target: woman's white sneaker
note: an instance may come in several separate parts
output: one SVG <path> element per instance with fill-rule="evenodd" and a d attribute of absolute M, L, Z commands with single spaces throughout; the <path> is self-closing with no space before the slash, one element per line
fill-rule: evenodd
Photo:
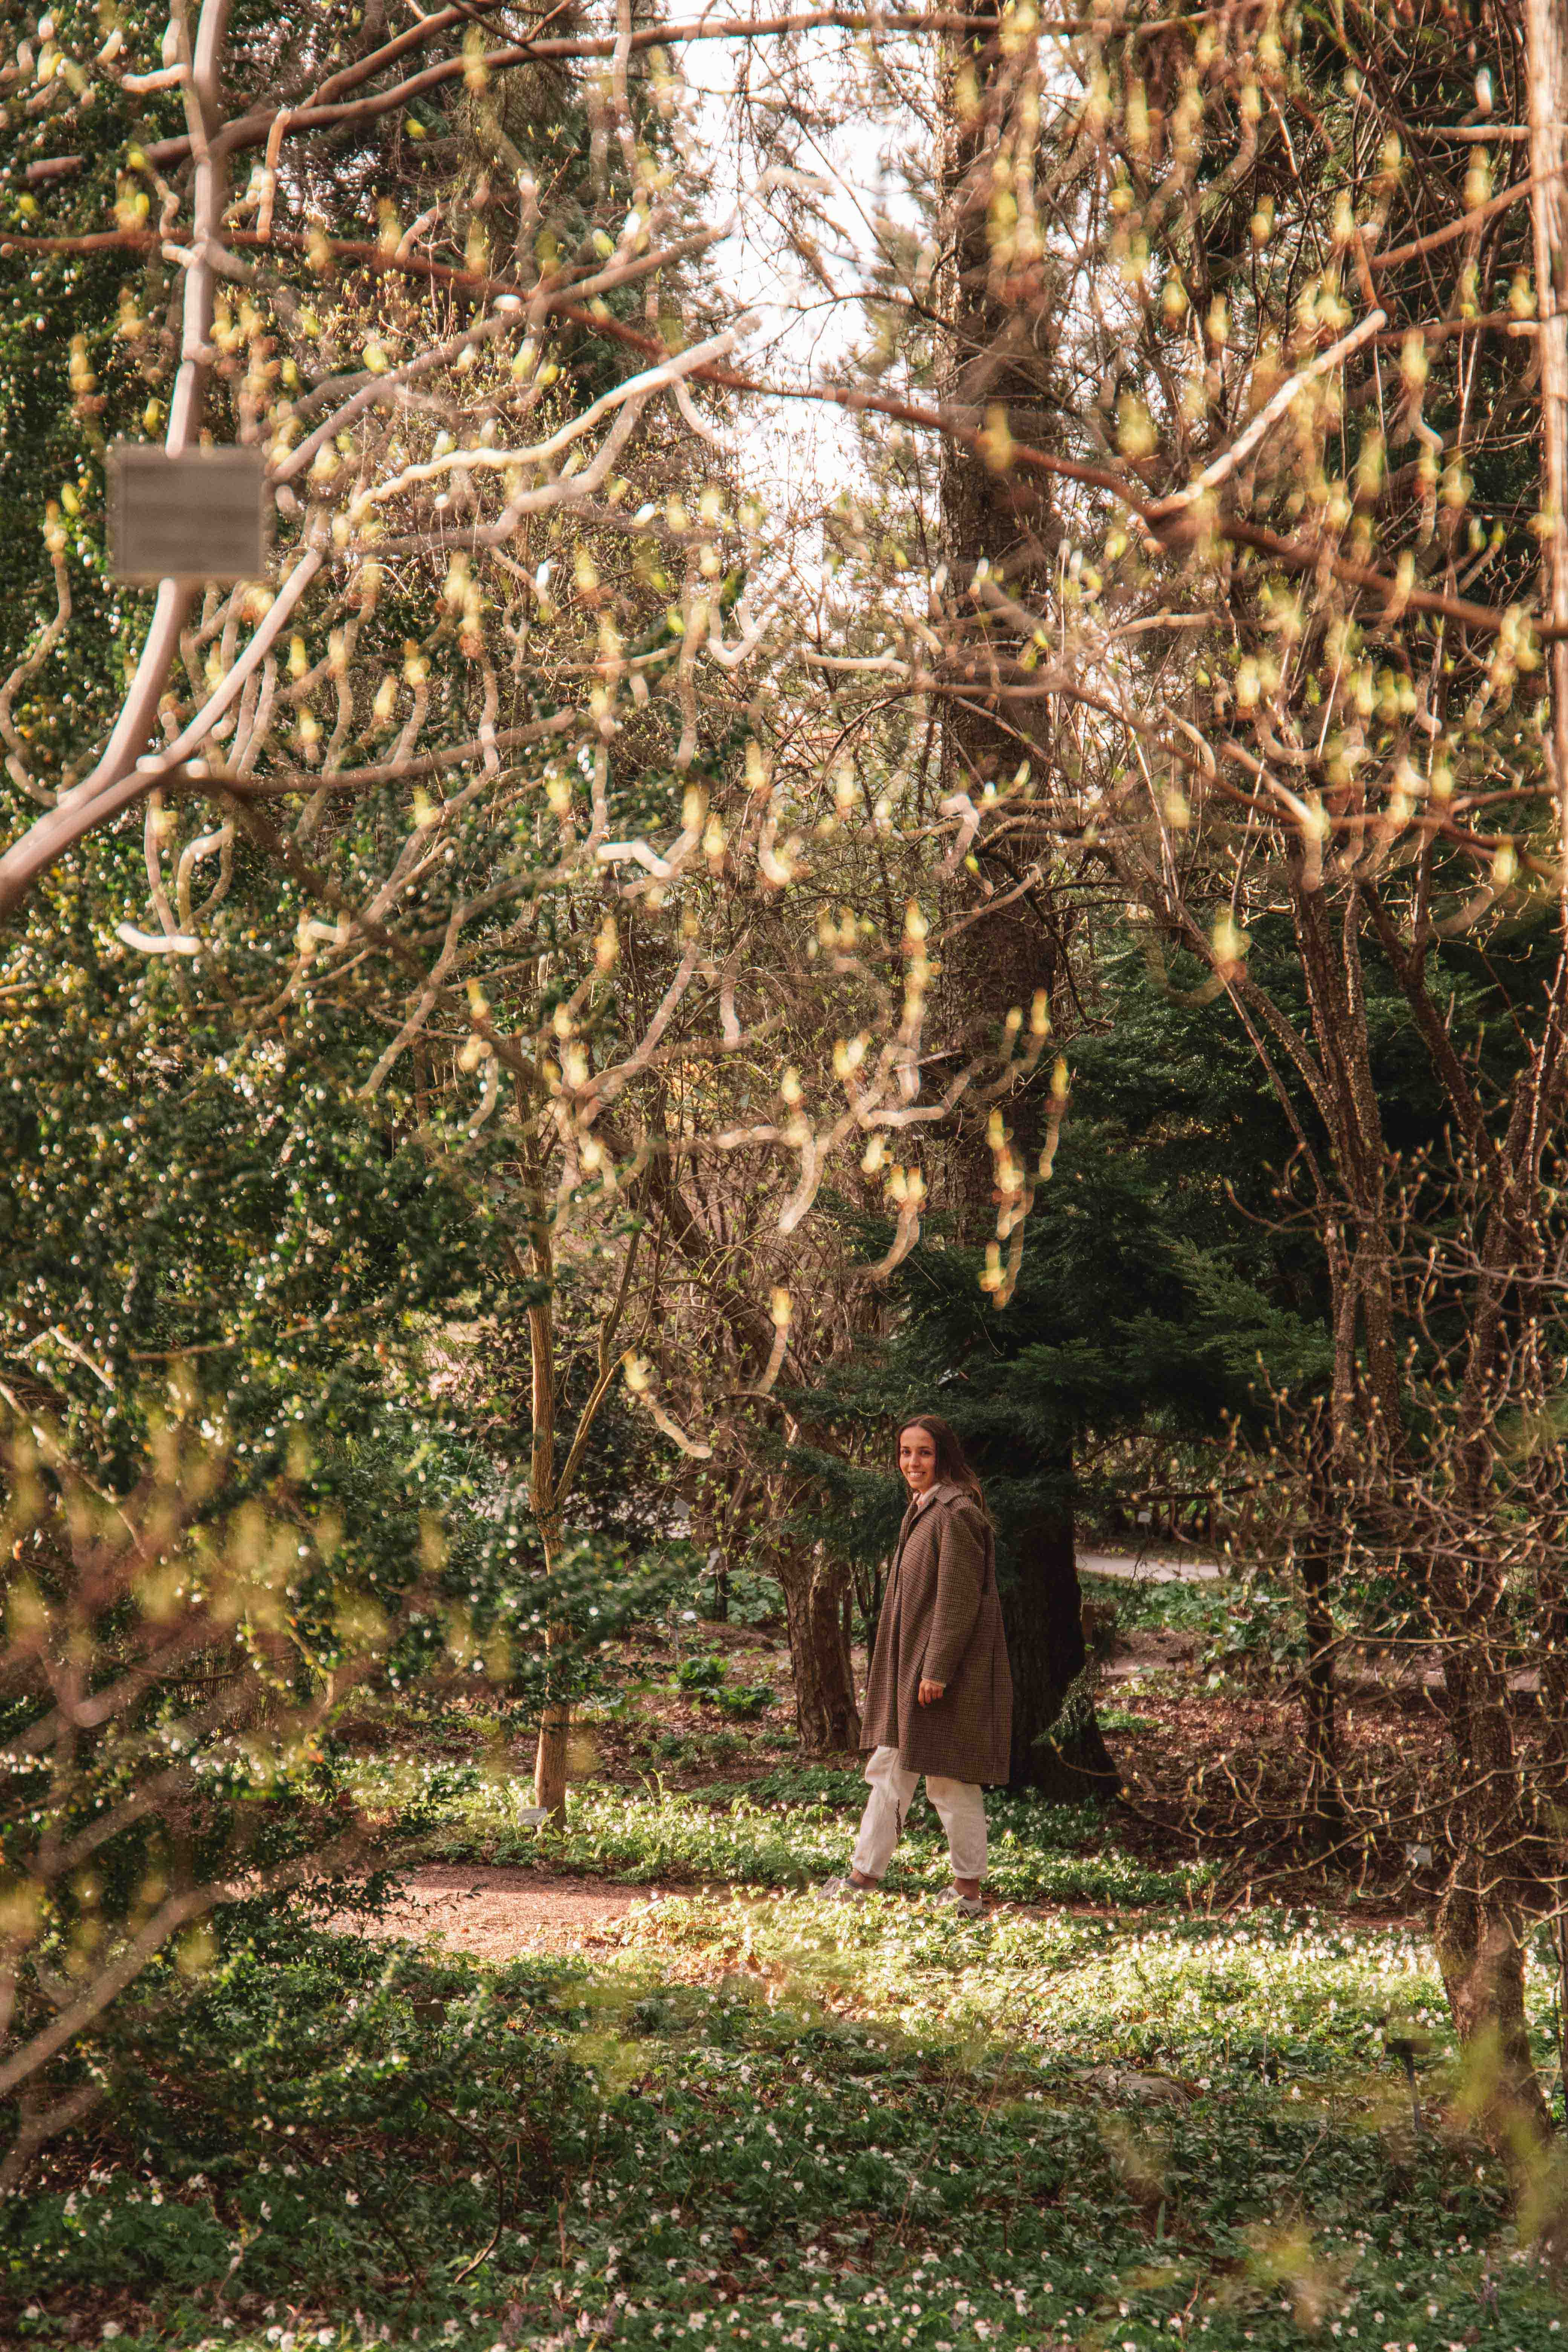
<path fill-rule="evenodd" d="M 955 1908 L 965 1916 L 977 1917 L 984 1916 L 984 1906 L 981 1898 L 966 1896 L 961 1894 L 956 1885 L 950 1885 L 933 1899 L 938 1905 Z"/>

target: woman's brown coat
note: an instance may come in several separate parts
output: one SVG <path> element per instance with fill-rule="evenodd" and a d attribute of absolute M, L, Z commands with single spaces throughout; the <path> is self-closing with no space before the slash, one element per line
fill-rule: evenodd
<path fill-rule="evenodd" d="M 994 1534 L 980 1507 L 958 1486 L 943 1482 L 922 1506 L 911 1501 L 905 1517 L 886 1598 L 882 1605 L 862 1718 L 862 1749 L 894 1746 L 906 1769 L 975 1783 L 1005 1783 L 1009 1777 L 1013 1688 L 995 1583 Z M 922 1708 L 916 1696 L 921 1678 L 943 1684 L 943 1697 Z"/>

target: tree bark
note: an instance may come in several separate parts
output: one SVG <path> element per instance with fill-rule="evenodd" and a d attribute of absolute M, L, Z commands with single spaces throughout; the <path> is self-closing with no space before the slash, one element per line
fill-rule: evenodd
<path fill-rule="evenodd" d="M 1449 1646 L 1444 1663 L 1446 1704 L 1457 1769 L 1448 1833 L 1454 1861 L 1435 1921 L 1434 1940 L 1451 2013 L 1468 2063 L 1470 2095 L 1488 2139 L 1522 2186 L 1535 2174 L 1552 2126 L 1531 2059 L 1525 2008 L 1525 1889 L 1532 1875 L 1532 1825 L 1509 1707 L 1505 1658 L 1493 1653 L 1489 1629 L 1496 1595 L 1488 1582 L 1450 1566 L 1434 1581 Z M 1564 2226 L 1560 2195 L 1546 2226 L 1555 2237 Z"/>
<path fill-rule="evenodd" d="M 540 1533 L 547 1579 L 552 1582 L 558 1563 L 560 1531 L 554 1469 L 556 1400 L 552 1299 L 547 1296 L 528 1307 L 531 1370 L 531 1502 Z M 570 1724 L 570 1700 L 551 1693 L 542 1711 L 535 1761 L 534 1803 L 549 1811 L 552 1828 L 564 1829 L 566 1818 L 567 1755 Z M 547 1240 L 540 1228 L 535 1234 L 534 1255 L 540 1272 L 547 1277 L 551 1272 Z M 547 1673 L 551 1654 L 569 1638 L 565 1629 L 548 1623 L 546 1630 Z"/>
<path fill-rule="evenodd" d="M 703 1571 L 699 1586 L 698 1612 L 707 1622 L 722 1622 L 728 1621 L 728 1553 L 721 1523 L 721 1510 L 712 1481 L 700 1474 L 693 1491 L 689 1516 L 690 1541 L 703 1555 Z"/>
<path fill-rule="evenodd" d="M 1043 274 L 1050 266 L 1043 241 L 1031 236 L 1033 163 L 1010 258 L 993 244 L 990 210 L 994 183 L 986 104 L 1012 73 L 997 17 L 982 15 L 950 54 L 942 172 L 943 203 L 956 213 L 947 307 L 951 353 L 943 395 L 948 405 L 995 436 L 996 465 L 951 442 L 942 453 L 942 541 L 955 599 L 949 660 L 978 681 L 973 698 L 950 703 L 942 725 L 943 792 L 974 793 L 1012 776 L 1026 751 L 1043 767 L 1051 763 L 1050 705 L 1013 712 L 1005 725 L 984 708 L 986 654 L 1010 650 L 1007 624 L 992 619 L 982 641 L 964 593 L 982 573 L 1027 605 L 1045 592 L 1061 531 L 1033 483 L 1023 483 L 1005 460 L 1005 439 L 1049 444 L 1060 407 L 1053 348 L 1041 335 Z M 1058 1464 L 1060 1500 L 1023 1530 L 1015 1574 L 998 1585 L 1015 1687 L 1010 1787 L 1035 1789 L 1062 1801 L 1116 1792 L 1117 1773 L 1096 1719 L 1089 1686 L 1075 1552 L 1070 1450 Z M 1069 913 L 1042 884 L 1015 895 L 1038 846 L 1013 818 L 995 845 L 983 824 L 973 854 L 1005 906 L 960 929 L 943 951 L 943 1008 L 955 1041 L 984 1052 L 1012 1009 L 1044 992 L 1058 1030 L 1070 1011 Z M 981 1237 L 991 1224 L 994 1176 L 991 1149 L 976 1121 L 959 1138 L 952 1173 L 967 1238 Z M 1019 1155 L 1027 1163 L 1041 1143 L 1042 1105 L 1026 1096 L 1009 1107 Z"/>
<path fill-rule="evenodd" d="M 1544 517 L 1542 602 L 1546 616 L 1560 627 L 1568 623 L 1568 191 L 1562 175 L 1568 133 L 1568 12 L 1563 0 L 1526 0 L 1525 17 L 1532 217 L 1541 397 L 1542 510 Z M 1568 641 L 1559 637 L 1547 654 L 1552 719 L 1549 731 L 1558 805 L 1560 849 L 1568 857 Z M 1563 926 L 1568 936 L 1568 872 L 1566 866 L 1562 888 Z"/>
<path fill-rule="evenodd" d="M 1568 155 L 1568 8 L 1563 0 L 1526 0 L 1525 18 L 1533 239 L 1541 395 L 1542 507 L 1550 525 L 1543 547 L 1543 609 L 1560 631 L 1548 654 L 1549 730 L 1557 808 L 1561 873 L 1559 938 L 1568 941 L 1568 636 L 1560 633 L 1568 628 L 1568 188 L 1562 173 Z M 1542 1661 L 1542 1698 L 1550 1726 L 1549 1767 L 1559 1785 L 1542 1793 L 1561 1804 L 1564 1669 L 1559 1657 Z M 1564 1956 L 1559 1987 L 1560 2027 L 1568 1976 L 1568 1947 L 1563 1933 L 1563 1877 L 1557 1876 L 1559 1953 Z M 1551 2223 L 1560 2243 L 1564 2225 L 1560 2209 Z M 1523 2007 L 1521 1956 L 1519 2009 Z M 1529 2086 L 1540 2097 L 1532 2071 Z"/>
<path fill-rule="evenodd" d="M 1311 1550 L 1301 1559 L 1307 1655 L 1302 1691 L 1304 1723 L 1308 1760 L 1308 1779 L 1303 1805 L 1303 1832 L 1308 1848 L 1321 1854 L 1331 1848 L 1344 1830 L 1345 1815 L 1339 1768 L 1333 1622 L 1328 1601 L 1332 1582 L 1332 1565 L 1323 1550 Z"/>
<path fill-rule="evenodd" d="M 1323 1238 L 1331 1303 L 1334 1356 L 1325 1457 L 1311 1480 L 1325 1527 L 1333 1521 L 1336 1496 L 1346 1483 L 1342 1468 L 1361 1459 L 1369 1432 L 1385 1459 L 1400 1447 L 1403 1433 L 1399 1367 L 1394 1336 L 1392 1260 L 1388 1239 L 1388 1158 L 1367 1032 L 1360 931 L 1363 902 L 1356 887 L 1349 891 L 1336 940 L 1325 895 L 1300 856 L 1293 857 L 1289 902 L 1320 1073 L 1312 1094 L 1327 1130 L 1342 1202 L 1326 1217 Z M 1309 1847 L 1321 1853 L 1333 1843 L 1342 1825 L 1331 1595 L 1334 1569 L 1328 1550 L 1310 1540 L 1300 1562 L 1309 1660 L 1302 1685 L 1303 1730 L 1309 1764 L 1300 1834 Z"/>
<path fill-rule="evenodd" d="M 1469 2093 L 1488 2139 L 1522 2187 L 1532 2182 L 1553 2126 L 1533 2066 L 1526 2014 L 1524 1954 L 1517 1917 L 1466 1875 L 1450 1884 L 1439 1904 L 1433 1939 L 1456 2029 L 1468 2063 Z"/>
<path fill-rule="evenodd" d="M 1458 1775 L 1452 1841 L 1456 1858 L 1436 1919 L 1435 1942 L 1452 2014 L 1470 2069 L 1472 2094 L 1489 2139 L 1524 2186 L 1537 2179 L 1552 2120 L 1533 2068 L 1526 2021 L 1523 1888 L 1534 1874 L 1536 1831 L 1509 1713 L 1505 1660 L 1492 1647 L 1493 1593 L 1485 1580 L 1448 1566 L 1434 1580 L 1435 1615 L 1448 1644 L 1445 1664 L 1447 1709 Z M 1524 23 L 1539 377 L 1543 615 L 1561 628 L 1568 620 L 1568 192 L 1562 178 L 1568 129 L 1568 7 L 1563 0 L 1525 0 Z M 1506 1298 L 1538 1271 L 1520 1247 L 1521 1202 L 1538 1187 L 1542 1110 L 1557 1083 L 1564 1009 L 1555 990 L 1547 1036 L 1514 1103 L 1478 1293 L 1461 1415 L 1471 1509 L 1485 1510 L 1492 1380 Z M 1547 654 L 1548 721 L 1545 737 L 1557 801 L 1560 848 L 1568 852 L 1568 642 L 1557 640 Z M 1568 2222 L 1558 2190 L 1537 2225 L 1560 2244 Z M 1568 940 L 1568 864 L 1564 864 L 1559 910 L 1560 937 Z"/>
<path fill-rule="evenodd" d="M 1082 1628 L 1082 1600 L 1076 1565 L 1075 1529 L 1069 1487 L 1068 1499 L 1033 1520 L 1021 1535 L 1016 1574 L 998 1585 L 1015 1692 L 1010 1788 L 1034 1790 L 1058 1802 L 1115 1795 L 1119 1774 L 1100 1729 L 1087 1680 L 1088 1654 Z"/>
<path fill-rule="evenodd" d="M 855 1695 L 852 1662 L 842 1605 L 847 1579 L 822 1558 L 816 1547 L 784 1547 L 773 1563 L 784 1594 L 798 1734 L 803 1749 L 809 1753 L 858 1751 L 861 1734 L 860 1718 Z"/>
<path fill-rule="evenodd" d="M 571 1709 L 567 1697 L 548 1697 L 541 1719 L 534 1769 L 534 1804 L 548 1811 L 552 1828 L 565 1829 L 566 1801 Z M 552 1625 L 546 1628 L 546 1660 L 567 1638 L 564 1629 Z"/>
<path fill-rule="evenodd" d="M 530 1345 L 530 1502 L 540 1533 L 547 1580 L 552 1585 L 559 1568 L 564 1528 L 564 1507 L 575 1483 L 590 1435 L 618 1363 L 616 1342 L 625 1312 L 640 1243 L 635 1231 L 626 1246 L 616 1292 L 599 1328 L 596 1379 L 581 1412 L 563 1462 L 558 1468 L 556 1444 L 561 1384 L 556 1355 L 553 1250 L 548 1209 L 542 1191 L 535 1187 L 531 1202 L 529 1259 L 532 1276 L 543 1288 L 526 1309 Z M 547 1696 L 541 1721 L 534 1775 L 535 1805 L 547 1810 L 552 1828 L 565 1829 L 571 1703 L 569 1691 L 558 1688 L 560 1658 L 552 1671 L 551 1657 L 570 1646 L 574 1637 L 570 1624 L 546 1622 Z"/>
<path fill-rule="evenodd" d="M 944 206 L 955 214 L 947 296 L 943 405 L 975 427 L 1001 425 L 1018 441 L 1048 446 L 1057 434 L 1055 352 L 1040 333 L 1039 256 L 1005 271 L 993 250 L 989 210 L 993 186 L 985 97 L 1009 73 L 996 18 L 982 11 L 970 36 L 953 44 L 949 58 L 942 184 Z M 952 441 L 942 451 L 941 484 L 942 549 L 949 578 L 948 665 L 974 688 L 945 707 L 940 744 L 942 793 L 972 793 L 1008 780 L 1030 751 L 1042 768 L 1051 762 L 1051 704 L 1024 706 L 1002 720 L 986 707 L 991 660 L 1025 651 L 1015 625 L 989 614 L 983 635 L 968 591 L 980 572 L 1026 605 L 1046 595 L 1060 529 L 1042 501 L 1038 482 L 1024 481 L 999 455 L 996 466 Z M 1067 947 L 1072 915 L 1041 885 L 1014 896 L 1043 844 L 1014 814 L 1000 827 L 982 823 L 972 854 L 1002 906 L 956 932 L 943 950 L 942 1007 L 951 1042 L 984 1053 L 1013 1006 L 1024 1008 L 1043 990 L 1059 1028 L 1071 997 Z M 994 1177 L 982 1122 L 968 1122 L 957 1152 L 963 1189 L 989 1209 Z M 1038 1149 L 1039 1107 L 1027 1101 L 1013 1106 L 1026 1158 Z M 963 119 L 959 94 L 971 73 L 982 102 L 969 121 Z"/>

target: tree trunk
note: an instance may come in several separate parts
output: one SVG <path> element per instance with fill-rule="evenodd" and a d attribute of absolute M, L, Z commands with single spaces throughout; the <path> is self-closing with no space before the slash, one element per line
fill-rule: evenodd
<path fill-rule="evenodd" d="M 703 1571 L 699 1585 L 699 1614 L 709 1622 L 726 1622 L 728 1616 L 728 1558 L 714 1486 L 707 1476 L 699 1475 L 690 1508 L 690 1540 L 704 1555 Z"/>
<path fill-rule="evenodd" d="M 1060 390 L 1052 346 L 1039 331 L 1039 303 L 1017 297 L 1019 281 L 1047 268 L 1045 250 L 1016 250 L 1010 274 L 1000 269 L 990 228 L 994 181 L 986 107 L 1013 75 L 998 16 L 984 12 L 952 48 L 949 64 L 942 189 L 952 216 L 944 402 L 968 423 L 1047 446 L 1056 437 Z M 966 593 L 981 574 L 1026 604 L 1045 592 L 1061 532 L 1038 484 L 952 441 L 943 449 L 941 493 L 942 549 L 954 591 L 949 658 L 977 685 L 973 697 L 950 701 L 942 721 L 943 791 L 972 793 L 1011 777 L 1026 750 L 1045 768 L 1051 761 L 1051 705 L 1040 702 L 1009 711 L 1005 723 L 984 708 L 985 656 L 1022 654 L 1016 625 L 990 613 L 982 636 Z M 1061 1500 L 1024 1530 L 1016 1573 L 999 1587 L 1016 1697 L 1010 1783 L 1065 1801 L 1115 1793 L 1118 1776 L 1099 1728 L 1089 1687 L 1075 1554 L 1070 1453 L 1061 1467 Z M 1002 904 L 956 934 L 942 954 L 944 1015 L 953 1041 L 971 1051 L 991 1049 L 1009 1013 L 1043 992 L 1058 1029 L 1070 1011 L 1069 911 L 1043 883 L 1019 890 L 1039 845 L 1014 816 L 997 835 L 983 824 L 973 854 Z M 991 1147 L 978 1120 L 961 1126 L 952 1173 L 966 1240 L 983 1238 L 996 1200 Z M 1043 1101 L 1037 1090 L 1011 1101 L 1009 1122 L 1024 1163 L 1035 1159 L 1043 1135 Z"/>
<path fill-rule="evenodd" d="M 857 1568 L 853 1572 L 853 1601 L 859 1610 L 868 1661 L 874 1654 L 884 1592 L 883 1565 L 879 1562 L 868 1567 Z"/>
<path fill-rule="evenodd" d="M 554 1347 L 553 1301 L 550 1295 L 531 1302 L 528 1309 L 531 1349 L 531 1503 L 539 1528 L 548 1584 L 553 1586 L 562 1554 L 564 1507 L 574 1487 L 595 1421 L 616 1370 L 615 1339 L 624 1311 L 637 1255 L 638 1239 L 634 1232 L 624 1258 L 617 1291 L 599 1331 L 597 1379 L 584 1406 L 563 1465 L 557 1471 L 555 1443 L 559 1391 Z M 548 1811 L 552 1827 L 564 1830 L 571 1709 L 569 1690 L 562 1688 L 561 1652 L 574 1644 L 573 1627 L 552 1621 L 546 1628 L 547 1697 L 542 1718 L 535 1768 L 535 1803 Z M 536 1215 L 531 1255 L 541 1278 L 553 1279 L 548 1229 L 542 1215 Z"/>
<path fill-rule="evenodd" d="M 784 1592 L 798 1736 L 806 1753 L 858 1751 L 862 1732 L 855 1695 L 852 1663 L 841 1604 L 845 1580 L 812 1549 L 780 1549 L 773 1568 Z"/>
<path fill-rule="evenodd" d="M 1508 1708 L 1506 1652 L 1492 1648 L 1495 1591 L 1447 1562 L 1434 1581 L 1436 1621 L 1448 1647 L 1443 1666 L 1458 1782 L 1451 1831 L 1455 1859 L 1435 1922 L 1435 1944 L 1452 2014 L 1465 2053 L 1471 2101 L 1489 2138 L 1523 2190 L 1545 2191 L 1545 2208 L 1531 2216 L 1537 2233 L 1560 2250 L 1568 2226 L 1562 2189 L 1546 2184 L 1542 2158 L 1552 2131 L 1550 2114 L 1533 2067 L 1526 2020 L 1523 1888 L 1534 1876 L 1538 1836 Z M 1560 630 L 1568 623 L 1568 201 L 1562 177 L 1568 112 L 1568 8 L 1563 0 L 1525 0 L 1524 21 L 1541 415 L 1542 606 Z M 1527 1278 L 1513 1235 L 1500 1223 L 1472 1331 L 1464 1423 L 1475 1434 L 1468 1503 L 1479 1515 L 1487 1508 L 1485 1442 L 1495 1412 L 1490 1382 L 1506 1294 Z M 1534 1182 L 1542 1097 L 1550 1084 L 1551 1030 L 1511 1121 L 1501 1164 L 1510 1192 Z M 1568 641 L 1557 641 L 1548 652 L 1546 745 L 1557 796 L 1560 843 L 1568 845 Z M 1568 870 L 1565 866 L 1558 923 L 1568 934 Z"/>
<path fill-rule="evenodd" d="M 1037 1790 L 1057 1802 L 1115 1795 L 1119 1775 L 1099 1727 L 1088 1685 L 1088 1654 L 1082 1627 L 1082 1600 L 1076 1565 L 1074 1518 L 1070 1498 L 1039 1516 L 1022 1532 L 1016 1574 L 999 1587 L 1014 1687 L 1013 1740 L 1009 1788 Z"/>
<path fill-rule="evenodd" d="M 561 1533 L 555 1473 L 556 1389 L 552 1299 L 547 1296 L 531 1303 L 527 1310 L 531 1346 L 531 1503 L 540 1532 L 547 1581 L 552 1585 L 559 1559 Z M 542 1718 L 535 1760 L 534 1802 L 549 1812 L 551 1828 L 565 1829 L 570 1700 L 551 1691 L 547 1696 Z M 532 1247 L 536 1270 L 547 1280 L 552 1273 L 548 1239 L 542 1219 L 536 1219 Z M 569 1628 L 546 1624 L 547 1675 L 551 1654 L 570 1640 Z"/>
<path fill-rule="evenodd" d="M 1524 1956 L 1518 1917 L 1510 1916 L 1511 1906 L 1469 1882 L 1468 1874 L 1450 1882 L 1441 1899 L 1434 1929 L 1435 1947 L 1455 2025 L 1466 2058 L 1469 2097 L 1489 2141 L 1521 2186 L 1533 2179 L 1552 2129 L 1551 2118 L 1533 2066 L 1526 2016 Z"/>
<path fill-rule="evenodd" d="M 565 1828 L 568 1755 L 571 1714 L 570 1700 L 563 1696 L 547 1698 L 541 1719 L 534 1770 L 534 1803 L 549 1811 L 551 1827 L 561 1830 Z M 565 1629 L 551 1625 L 546 1632 L 546 1658 L 569 1637 Z"/>
<path fill-rule="evenodd" d="M 1344 1829 L 1345 1814 L 1339 1769 L 1333 1621 L 1329 1602 L 1333 1567 L 1325 1551 L 1312 1549 L 1303 1555 L 1300 1563 L 1303 1592 L 1307 1655 L 1302 1693 L 1308 1776 L 1303 1803 L 1302 1837 L 1310 1851 L 1322 1855 L 1333 1847 Z"/>
<path fill-rule="evenodd" d="M 1562 175 L 1568 129 L 1568 8 L 1563 0 L 1526 0 L 1525 17 L 1532 219 L 1541 397 L 1542 513 L 1547 526 L 1543 545 L 1542 604 L 1547 617 L 1561 630 L 1568 625 L 1568 193 Z M 1547 655 L 1550 692 L 1549 740 L 1558 803 L 1560 852 L 1568 853 L 1568 639 L 1557 636 Z M 1568 877 L 1565 874 L 1562 920 L 1568 930 Z"/>
<path fill-rule="evenodd" d="M 1454 2022 L 1466 2056 L 1471 2101 L 1490 2143 L 1521 2183 L 1534 2173 L 1552 2126 L 1534 2070 L 1525 2012 L 1522 1886 L 1530 1873 L 1531 1824 L 1508 1703 L 1505 1661 L 1489 1654 L 1488 1623 L 1465 1622 L 1461 1594 L 1443 1579 L 1438 1592 L 1447 1601 L 1449 1648 L 1444 1663 L 1447 1706 L 1458 1771 L 1449 1836 L 1456 1858 L 1435 1919 L 1434 1942 Z"/>
<path fill-rule="evenodd" d="M 1320 1101 L 1343 1197 L 1325 1205 L 1323 1242 L 1331 1302 L 1334 1362 L 1325 1449 L 1311 1475 L 1314 1514 L 1327 1529 L 1337 1516 L 1337 1499 L 1364 1470 L 1368 1437 L 1385 1461 L 1402 1447 L 1401 1377 L 1394 1340 L 1387 1189 L 1389 1163 L 1365 1019 L 1359 896 L 1352 891 L 1336 935 L 1323 890 L 1309 877 L 1304 857 L 1292 852 L 1290 904 L 1312 1032 L 1323 1076 Z M 1300 1834 L 1308 1848 L 1321 1853 L 1333 1844 L 1344 1824 L 1339 1770 L 1331 1593 L 1335 1568 L 1326 1544 L 1310 1540 L 1300 1560 L 1309 1654 L 1301 1695 L 1309 1769 Z"/>
<path fill-rule="evenodd" d="M 566 1822 L 566 1801 L 571 1708 L 569 1696 L 550 1694 L 546 1699 L 541 1720 L 534 1770 L 534 1804 L 548 1811 L 551 1829 L 564 1830 Z M 540 1521 L 547 1579 L 553 1580 L 559 1555 L 559 1527 L 546 1517 Z M 552 1623 L 545 1628 L 546 1672 L 551 1675 L 552 1654 L 571 1641 L 570 1628 Z"/>
<path fill-rule="evenodd" d="M 952 244 L 946 288 L 942 396 L 946 409 L 976 429 L 1003 417 L 1017 441 L 1048 446 L 1057 437 L 1057 370 L 1037 303 L 1020 302 L 1010 282 L 999 278 L 991 233 L 992 167 L 985 100 L 1012 77 L 995 15 L 984 9 L 949 52 L 942 186 Z M 1027 650 L 1027 631 L 989 611 L 982 632 L 968 591 L 980 573 L 1025 604 L 1048 595 L 1052 562 L 1061 536 L 1037 477 L 1026 478 L 949 440 L 940 461 L 942 550 L 950 582 L 947 635 L 950 666 L 971 688 L 944 705 L 941 740 L 942 792 L 973 795 L 1010 779 L 1029 751 L 1041 772 L 1050 766 L 1054 704 L 1026 703 L 999 715 L 988 707 L 989 662 L 1016 659 Z M 982 1053 L 994 1050 L 1006 1015 L 1043 991 L 1059 1029 L 1070 1005 L 1068 943 L 1073 919 L 1071 905 L 1040 881 L 1023 888 L 1043 844 L 1016 812 L 1001 823 L 982 822 L 972 852 L 985 887 L 1000 902 L 951 937 L 942 957 L 941 1003 L 946 1044 Z M 961 1118 L 955 1152 L 959 1181 L 976 1219 L 990 1220 L 994 1173 L 983 1118 Z M 1038 1151 L 1042 1114 L 1039 1101 L 1025 1097 L 1007 1107 L 1024 1160 Z M 966 121 L 960 93 L 972 75 L 983 103 Z M 962 873 L 953 878 L 954 904 L 974 909 L 974 897 Z"/>

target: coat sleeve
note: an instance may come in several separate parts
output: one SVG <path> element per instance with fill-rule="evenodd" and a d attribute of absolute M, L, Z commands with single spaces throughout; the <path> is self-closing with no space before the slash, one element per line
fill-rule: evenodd
<path fill-rule="evenodd" d="M 965 1504 L 949 1514 L 940 1530 L 935 1606 L 921 1671 L 921 1677 L 947 1685 L 955 1678 L 973 1633 L 981 1605 L 985 1559 L 984 1535 L 973 1507 Z"/>

